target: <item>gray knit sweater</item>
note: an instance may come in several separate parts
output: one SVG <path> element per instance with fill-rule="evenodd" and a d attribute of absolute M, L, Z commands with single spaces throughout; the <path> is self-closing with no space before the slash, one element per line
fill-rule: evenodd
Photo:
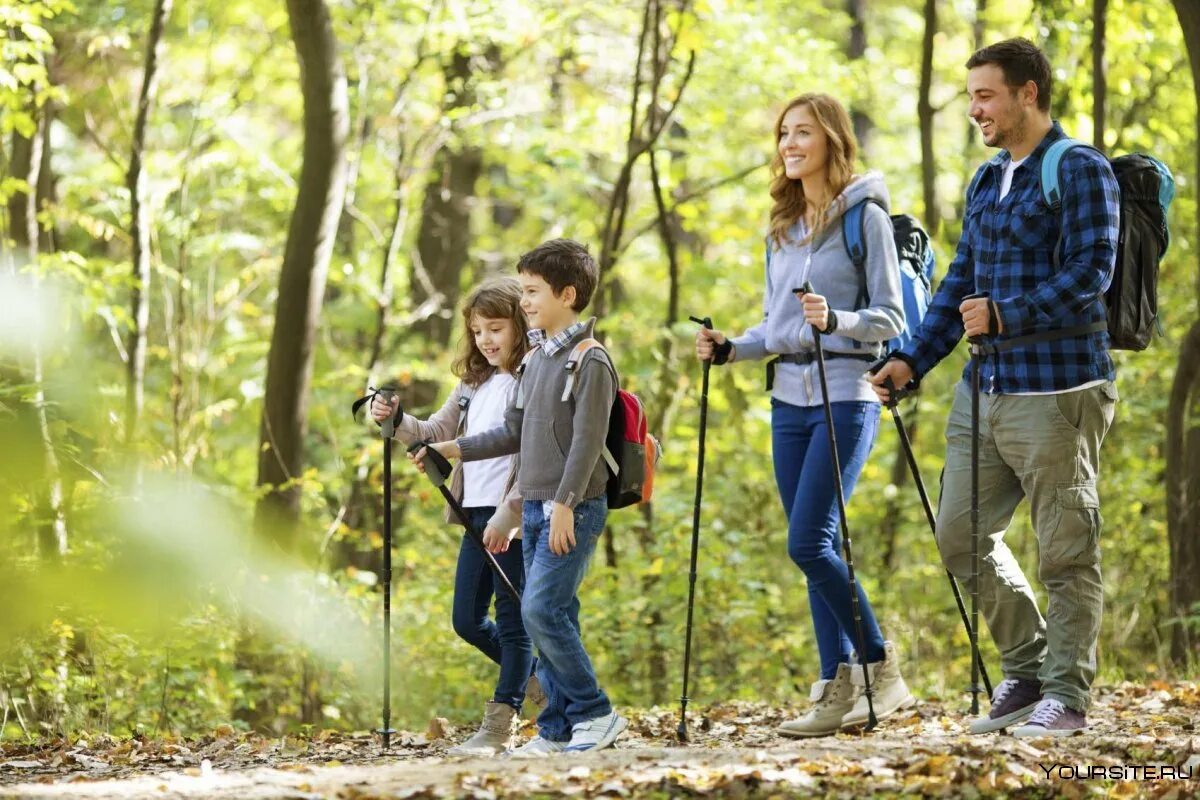
<path fill-rule="evenodd" d="M 831 401 L 879 401 L 864 377 L 868 364 L 859 360 L 835 358 L 837 353 L 874 354 L 881 351 L 881 343 L 897 335 L 903 324 L 904 316 L 897 255 L 887 211 L 891 200 L 880 173 L 870 172 L 853 179 L 830 209 L 827 226 L 814 242 L 802 241 L 807 233 L 801 221 L 791 231 L 792 240 L 780 247 L 769 241 L 762 320 L 733 341 L 736 361 L 763 359 L 774 354 L 815 352 L 812 327 L 804 322 L 802 304 L 790 290 L 810 281 L 815 292 L 824 296 L 837 319 L 835 332 L 822 338 Z M 771 396 L 799 407 L 822 404 L 817 363 L 805 364 L 779 363 Z M 843 211 L 868 198 L 883 205 L 868 204 L 863 215 L 867 258 L 863 271 L 855 267 L 845 247 L 842 232 Z M 855 308 L 865 278 L 869 304 L 864 308 Z"/>
<path fill-rule="evenodd" d="M 521 496 L 526 500 L 559 502 L 573 508 L 580 502 L 604 494 L 607 478 L 606 465 L 602 457 L 610 413 L 617 389 L 616 374 L 606 354 L 599 347 L 588 350 L 577 367 L 574 385 L 566 401 L 563 397 L 568 375 L 565 365 L 576 343 L 594 335 L 594 318 L 567 345 L 549 357 L 540 345 L 533 351 L 520 378 L 520 388 L 506 412 L 504 425 L 486 432 L 457 439 L 463 461 L 479 460 L 520 452 L 518 483 Z"/>

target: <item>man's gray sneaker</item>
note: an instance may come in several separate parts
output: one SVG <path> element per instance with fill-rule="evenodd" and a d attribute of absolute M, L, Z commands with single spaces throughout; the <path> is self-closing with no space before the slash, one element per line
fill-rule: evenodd
<path fill-rule="evenodd" d="M 627 727 L 629 721 L 613 712 L 605 716 L 572 725 L 572 738 L 565 748 L 565 752 L 579 752 L 603 749 L 612 745 L 621 732 Z"/>
<path fill-rule="evenodd" d="M 1041 685 L 1039 681 L 1020 678 L 1003 680 L 995 687 L 991 701 L 991 708 L 987 717 L 981 717 L 971 721 L 969 728 L 970 734 L 980 734 L 994 732 L 1024 721 L 1032 714 L 1042 699 Z"/>
<path fill-rule="evenodd" d="M 1087 729 L 1087 722 L 1084 714 L 1068 707 L 1058 700 L 1051 698 L 1044 698 L 1038 705 L 1025 725 L 1017 728 L 1013 732 L 1013 737 L 1024 738 L 1051 737 L 1065 737 L 1081 733 Z"/>
<path fill-rule="evenodd" d="M 561 753 L 566 749 L 566 743 L 553 741 L 544 739 L 539 736 L 536 736 L 525 744 L 508 752 L 508 757 L 519 759 L 531 759 L 547 757 Z"/>
<path fill-rule="evenodd" d="M 507 704 L 488 701 L 485 706 L 484 718 L 478 731 L 466 741 L 450 749 L 447 755 L 456 756 L 493 756 L 506 751 L 510 747 L 512 732 L 512 725 L 516 715 L 515 709 Z"/>
<path fill-rule="evenodd" d="M 838 665 L 834 679 L 821 679 L 813 684 L 810 694 L 812 705 L 808 711 L 798 719 L 785 722 L 779 726 L 778 731 L 783 736 L 798 738 L 818 737 L 835 734 L 841 726 L 843 717 L 853 708 L 858 692 L 851 679 L 851 666 L 843 663 Z"/>
<path fill-rule="evenodd" d="M 899 710 L 915 706 L 916 700 L 910 692 L 901 674 L 898 654 L 893 643 L 887 640 L 884 644 L 885 657 L 883 661 L 869 664 L 872 694 L 872 702 L 877 719 L 882 719 Z M 869 720 L 869 708 L 867 700 L 862 666 L 854 665 L 851 669 L 851 681 L 859 691 L 854 707 L 842 718 L 841 727 L 847 728 L 865 725 Z"/>

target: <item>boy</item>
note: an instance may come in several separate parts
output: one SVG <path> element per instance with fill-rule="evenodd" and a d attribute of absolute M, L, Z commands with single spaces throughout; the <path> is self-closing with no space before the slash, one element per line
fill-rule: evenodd
<path fill-rule="evenodd" d="M 516 757 L 536 757 L 610 747 L 628 723 L 614 712 L 598 681 L 580 635 L 578 589 L 607 517 L 606 466 L 602 457 L 610 411 L 616 395 L 617 381 L 614 369 L 602 347 L 587 350 L 571 375 L 565 367 L 576 343 L 593 336 L 595 319 L 580 321 L 580 313 L 588 304 L 599 280 L 596 265 L 584 246 L 570 239 L 549 240 L 521 257 L 518 267 L 523 309 L 529 321 L 531 350 L 525 361 L 517 395 L 506 412 L 504 425 L 478 435 L 431 445 L 446 457 L 474 461 L 520 452 L 518 483 L 522 497 L 526 584 L 522 605 L 523 622 L 539 652 L 536 674 L 549 702 L 538 718 L 539 734 L 511 754 Z"/>

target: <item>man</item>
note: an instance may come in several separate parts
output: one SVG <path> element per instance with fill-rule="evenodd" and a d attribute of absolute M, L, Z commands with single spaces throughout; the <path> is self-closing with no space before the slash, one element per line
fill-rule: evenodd
<path fill-rule="evenodd" d="M 1042 196 L 1040 169 L 1045 150 L 1066 135 L 1050 115 L 1051 71 L 1045 55 L 1027 39 L 1011 39 L 980 49 L 967 61 L 969 112 L 987 144 L 1002 151 L 978 170 L 968 191 L 966 216 L 956 255 L 915 338 L 869 379 L 886 402 L 885 380 L 898 387 L 917 382 L 956 347 L 963 334 L 982 343 L 979 437 L 979 583 L 980 607 L 1001 654 L 1004 680 L 994 689 L 989 716 L 971 721 L 971 733 L 985 733 L 1023 723 L 1012 732 L 1018 736 L 1067 736 L 1086 728 L 1103 602 L 1099 544 L 1101 521 L 1096 483 L 1101 442 L 1112 421 L 1117 399 L 1102 296 L 1115 266 L 1119 216 L 1117 182 L 1105 157 L 1090 148 L 1073 148 L 1062 158 L 1061 205 L 1049 209 Z M 960 581 L 972 579 L 970 391 L 966 371 L 956 390 L 947 428 L 947 456 L 937 523 L 937 543 L 944 563 Z M 1043 618 L 1028 581 L 1002 538 L 1022 497 L 1028 497 L 1039 546 L 1038 576 L 1048 593 L 1048 609 Z"/>

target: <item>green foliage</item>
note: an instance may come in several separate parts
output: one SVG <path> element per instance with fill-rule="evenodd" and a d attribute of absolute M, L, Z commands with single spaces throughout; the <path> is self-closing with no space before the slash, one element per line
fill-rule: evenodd
<path fill-rule="evenodd" d="M 302 722 L 361 729 L 378 724 L 381 448 L 371 426 L 351 423 L 347 410 L 367 380 L 382 266 L 398 218 L 393 325 L 383 336 L 383 372 L 399 377 L 426 414 L 449 391 L 451 353 L 410 333 L 420 205 L 437 146 L 479 146 L 485 164 L 473 203 L 467 287 L 549 236 L 571 235 L 596 249 L 626 144 L 640 5 L 499 0 L 444 4 L 343 2 L 333 8 L 351 96 L 355 180 L 330 270 L 309 398 L 302 523 L 289 556 L 250 544 L 263 388 L 279 271 L 302 156 L 300 77 L 282 4 L 260 0 L 178 5 L 169 21 L 145 164 L 155 263 L 143 437 L 129 453 L 122 443 L 130 277 L 126 172 L 150 3 L 0 0 L 0 134 L 32 131 L 33 113 L 53 97 L 52 160 L 55 193 L 41 207 L 55 246 L 27 269 L 4 244 L 0 272 L 33 271 L 58 293 L 40 383 L 22 338 L 0 325 L 0 582 L 1 699 L 6 738 L 97 729 L 119 734 L 203 731 L 228 721 L 296 729 Z M 864 59 L 844 57 L 850 22 L 839 3 L 707 1 L 684 18 L 677 58 L 696 49 L 696 68 L 670 127 L 654 150 L 680 242 L 680 315 L 711 315 L 725 331 L 740 331 L 758 319 L 773 114 L 787 97 L 812 89 L 827 90 L 869 113 L 875 127 L 862 166 L 884 171 L 897 209 L 917 210 L 921 199 L 916 104 L 923 19 L 916 0 L 873 2 Z M 1178 24 L 1167 0 L 1111 0 L 1108 41 L 1111 148 L 1154 152 L 1175 169 L 1181 193 L 1172 213 L 1173 246 L 1163 266 L 1165 339 L 1144 353 L 1120 355 L 1122 403 L 1103 455 L 1107 612 L 1101 641 L 1104 678 L 1164 674 L 1171 628 L 1162 454 L 1163 420 L 1179 338 L 1196 317 L 1194 97 Z M 605 686 L 619 704 L 671 703 L 678 696 L 697 445 L 699 368 L 691 353 L 692 325 L 667 318 L 668 269 L 645 160 L 635 168 L 627 235 L 612 275 L 614 302 L 602 326 L 627 384 L 646 398 L 666 447 L 650 520 L 637 510 L 616 511 L 583 590 L 584 633 Z M 803 577 L 786 557 L 785 526 L 770 463 L 769 411 L 756 365 L 713 369 L 696 620 L 693 703 L 733 698 L 799 701 L 817 669 Z M 434 714 L 467 721 L 489 695 L 496 668 L 451 633 L 450 598 L 459 533 L 442 523 L 440 498 L 397 458 L 393 620 L 393 722 L 417 727 Z M 912 661 L 910 682 L 922 692 L 952 697 L 968 683 L 967 645 L 912 483 L 890 484 L 897 443 L 887 419 L 849 510 L 863 577 L 885 629 Z M 954 251 L 963 183 L 988 152 L 969 133 L 962 92 L 974 2 L 945 2 L 934 55 L 941 269 Z M 1023 33 L 1045 42 L 1055 59 L 1064 126 L 1090 138 L 1091 80 L 1076 63 L 1088 47 L 1090 3 L 1078 2 L 1019 3 L 989 10 L 988 39 Z M 931 492 L 942 461 L 941 428 L 964 355 L 956 353 L 930 377 L 909 422 L 919 421 L 917 454 Z M 38 545 L 48 521 L 45 455 L 32 404 L 45 390 L 50 436 L 64 480 L 71 552 L 56 565 Z M 442 65 L 457 51 L 473 58 L 475 104 L 442 114 L 454 86 Z M 1033 566 L 1037 545 L 1020 511 L 1008 539 L 1024 565 Z M 132 458 L 150 475 L 140 489 L 126 479 Z M 885 541 L 886 514 L 899 515 L 894 541 Z M 679 64 L 663 91 L 674 98 Z M 0 180 L 4 200 L 20 187 Z"/>

